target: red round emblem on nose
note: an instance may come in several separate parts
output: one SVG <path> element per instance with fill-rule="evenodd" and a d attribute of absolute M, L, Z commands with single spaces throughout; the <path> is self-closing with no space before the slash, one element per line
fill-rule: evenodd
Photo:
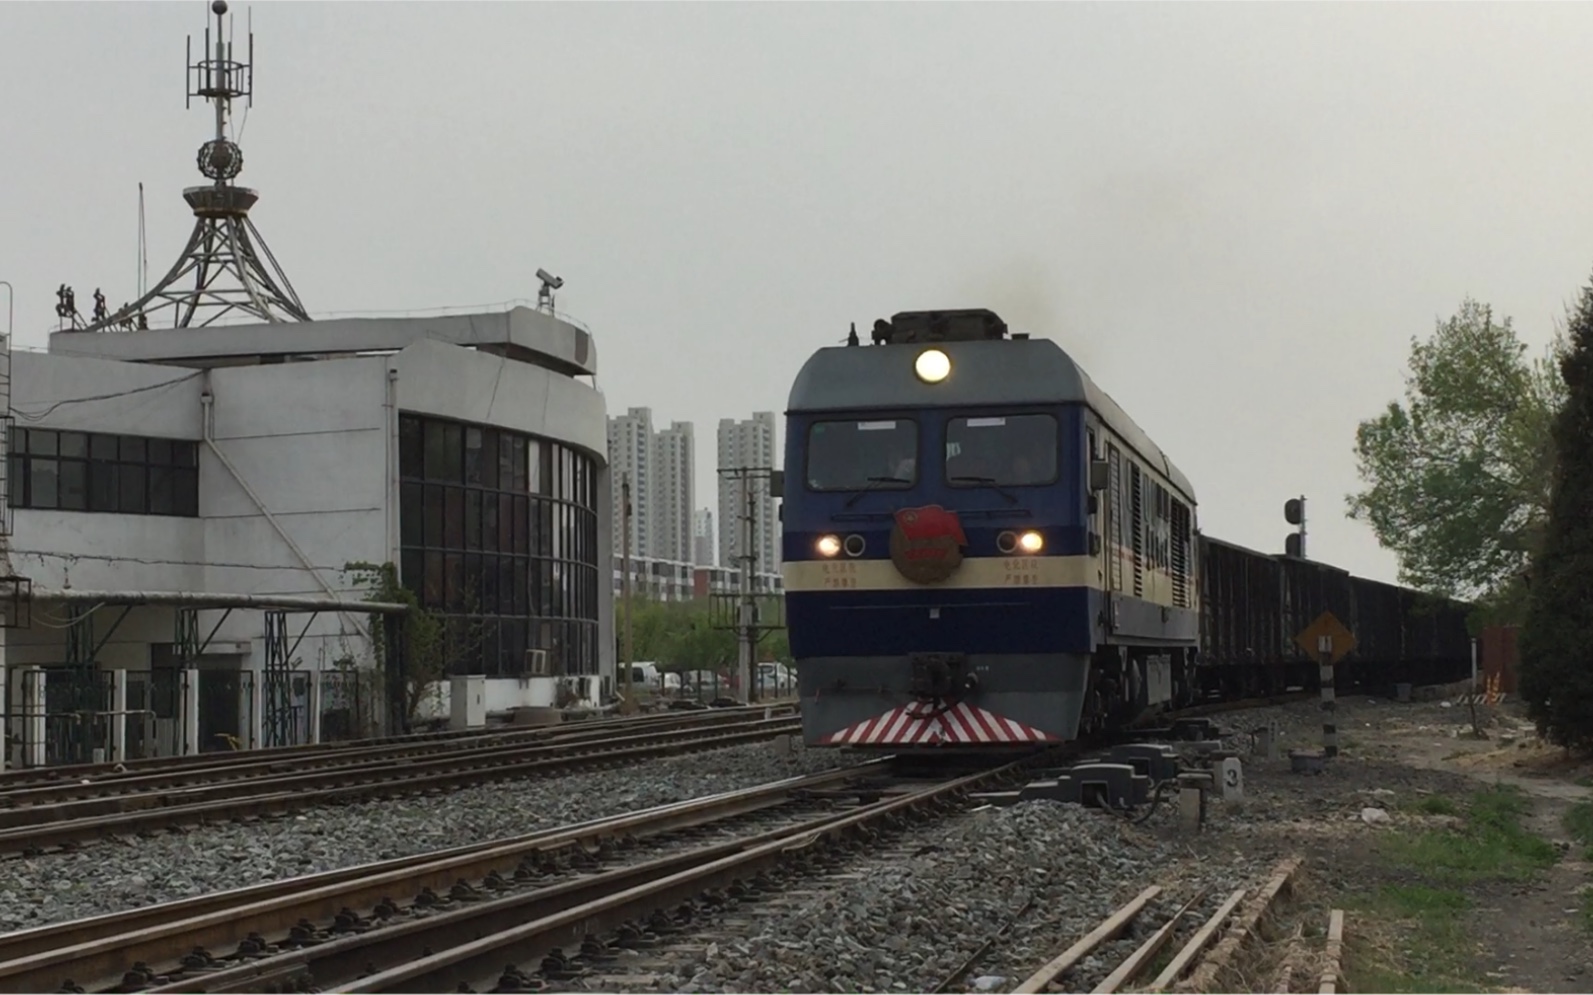
<path fill-rule="evenodd" d="M 935 505 L 914 509 L 897 510 L 890 540 L 891 560 L 901 575 L 916 584 L 930 584 L 943 582 L 955 572 L 962 562 L 962 550 L 967 541 L 956 513 Z"/>

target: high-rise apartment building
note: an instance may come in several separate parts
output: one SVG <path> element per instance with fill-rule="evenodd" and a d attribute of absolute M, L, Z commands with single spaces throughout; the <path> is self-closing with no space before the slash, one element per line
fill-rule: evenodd
<path fill-rule="evenodd" d="M 713 524 L 714 515 L 711 509 L 703 508 L 694 512 L 692 545 L 693 553 L 693 565 L 700 567 L 708 567 L 715 566 L 715 534 Z"/>
<path fill-rule="evenodd" d="M 693 425 L 688 422 L 673 422 L 668 429 L 660 430 L 653 439 L 653 479 L 652 512 L 654 519 L 650 526 L 651 545 L 648 555 L 657 559 L 691 564 L 693 560 L 694 460 Z"/>
<path fill-rule="evenodd" d="M 622 555 L 623 517 L 622 484 L 629 479 L 632 510 L 630 554 L 634 558 L 645 558 L 691 564 L 693 560 L 694 450 L 694 429 L 690 422 L 676 422 L 657 432 L 653 432 L 651 408 L 630 408 L 625 415 L 608 419 L 608 441 L 613 499 L 614 554 Z"/>
<path fill-rule="evenodd" d="M 632 511 L 630 523 L 630 555 L 634 557 L 646 556 L 651 540 L 652 506 L 651 499 L 653 451 L 651 409 L 645 408 L 630 408 L 625 415 L 609 417 L 607 429 L 613 512 L 613 553 L 621 556 L 624 549 L 624 520 L 622 484 L 629 482 Z"/>
<path fill-rule="evenodd" d="M 724 567 L 739 568 L 744 521 L 749 509 L 748 488 L 753 522 L 753 551 L 757 556 L 757 573 L 777 572 L 779 566 L 779 530 L 767 475 L 741 479 L 723 472 L 733 468 L 771 469 L 777 466 L 775 415 L 771 412 L 758 412 L 749 420 L 720 419 L 717 433 L 718 469 L 719 564 Z"/>

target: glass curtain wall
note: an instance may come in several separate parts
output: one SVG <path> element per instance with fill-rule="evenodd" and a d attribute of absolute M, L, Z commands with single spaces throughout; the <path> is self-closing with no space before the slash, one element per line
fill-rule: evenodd
<path fill-rule="evenodd" d="M 443 613 L 452 645 L 467 647 L 453 666 L 454 672 L 517 677 L 529 671 L 528 649 L 546 650 L 548 672 L 559 676 L 598 674 L 597 463 L 592 457 L 559 443 L 512 431 L 408 414 L 400 414 L 401 582 L 416 593 L 424 607 Z"/>

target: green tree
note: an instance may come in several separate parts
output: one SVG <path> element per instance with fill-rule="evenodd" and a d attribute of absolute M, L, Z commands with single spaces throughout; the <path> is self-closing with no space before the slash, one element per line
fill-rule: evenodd
<path fill-rule="evenodd" d="M 1552 427 L 1557 458 L 1551 480 L 1551 495 L 1544 539 L 1533 560 L 1530 576 L 1527 612 L 1520 639 L 1519 688 L 1540 731 L 1550 742 L 1580 750 L 1593 749 L 1593 283 L 1582 290 L 1580 301 L 1570 321 L 1570 346 L 1559 365 L 1568 396 Z"/>
<path fill-rule="evenodd" d="M 717 670 L 737 660 L 736 636 L 733 631 L 715 626 L 707 606 L 692 603 L 689 609 L 681 613 L 682 625 L 676 631 L 668 656 L 668 669 L 678 671 Z"/>
<path fill-rule="evenodd" d="M 459 667 L 479 657 L 481 649 L 481 626 L 473 610 L 451 624 L 442 613 L 422 607 L 417 594 L 399 582 L 397 570 L 393 563 L 352 562 L 345 565 L 344 572 L 355 587 L 366 592 L 366 601 L 403 604 L 408 606 L 402 625 L 402 664 L 404 676 L 404 713 L 407 722 L 414 722 L 425 699 Z M 386 659 L 386 634 L 380 615 L 370 616 L 372 652 L 380 671 Z M 474 594 L 466 592 L 469 607 L 475 607 Z"/>
<path fill-rule="evenodd" d="M 631 626 L 635 660 L 655 661 L 662 670 L 682 671 L 715 669 L 733 664 L 738 660 L 737 633 L 726 625 L 734 618 L 728 605 L 714 606 L 708 598 L 674 602 L 659 602 L 633 597 Z M 759 646 L 759 660 L 781 660 L 790 657 L 784 630 L 776 629 L 764 634 Z M 622 602 L 615 615 L 619 656 L 624 654 L 624 616 Z M 761 608 L 761 618 L 775 618 L 779 607 L 766 602 Z"/>
<path fill-rule="evenodd" d="M 1405 403 L 1392 402 L 1382 414 L 1359 424 L 1355 446 L 1359 474 L 1366 489 L 1347 497 L 1348 517 L 1370 524 L 1380 543 L 1398 555 L 1400 582 L 1437 594 L 1484 602 L 1502 621 L 1518 618 L 1522 609 L 1519 580 L 1539 539 L 1548 508 L 1548 477 L 1553 461 L 1550 426 L 1564 399 L 1564 385 L 1555 368 L 1558 344 L 1541 360 L 1531 361 L 1507 318 L 1496 323 L 1489 307 L 1467 297 L 1455 315 L 1439 324 L 1428 341 L 1413 340 Z"/>
<path fill-rule="evenodd" d="M 629 602 L 634 661 L 659 661 L 666 651 L 678 622 L 668 603 L 653 601 L 634 595 Z M 616 598 L 615 607 L 615 632 L 619 652 L 623 656 L 625 645 L 625 601 Z"/>

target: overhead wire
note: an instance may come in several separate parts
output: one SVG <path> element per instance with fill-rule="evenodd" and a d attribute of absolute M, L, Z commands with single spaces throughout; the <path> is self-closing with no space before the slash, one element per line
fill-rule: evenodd
<path fill-rule="evenodd" d="M 111 400 L 170 387 L 203 376 L 206 371 L 199 370 L 186 375 L 154 384 L 93 396 L 57 400 L 42 410 L 29 412 L 12 404 L 11 411 L 16 417 L 29 422 L 39 422 L 60 408 L 68 405 L 90 403 Z"/>
<path fill-rule="evenodd" d="M 304 572 L 308 569 L 302 566 L 216 561 L 200 561 L 86 553 L 65 553 L 12 547 L 8 552 L 14 556 L 19 555 L 68 561 L 89 560 L 104 562 L 129 563 L 148 566 L 181 566 Z M 344 572 L 343 566 L 317 565 L 312 569 L 339 573 Z"/>

